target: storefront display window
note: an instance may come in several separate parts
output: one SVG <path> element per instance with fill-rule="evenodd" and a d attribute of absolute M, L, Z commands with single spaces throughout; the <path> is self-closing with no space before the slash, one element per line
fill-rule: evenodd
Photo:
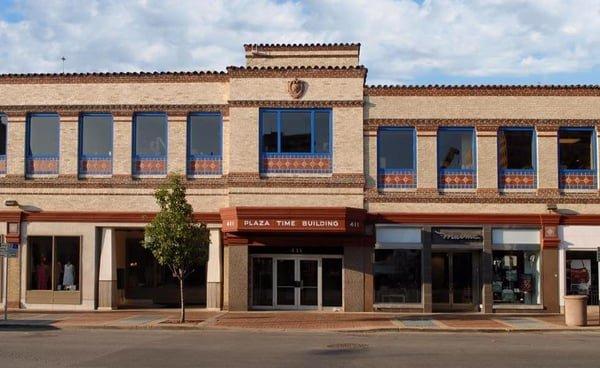
<path fill-rule="evenodd" d="M 588 295 L 588 305 L 598 305 L 599 300 L 598 293 L 598 265 L 596 257 L 596 252 L 590 251 L 566 251 L 566 295 Z"/>
<path fill-rule="evenodd" d="M 29 265 L 29 290 L 79 291 L 80 254 L 80 237 L 63 237 L 33 236 L 28 238 L 29 256 L 30 260 Z"/>
<path fill-rule="evenodd" d="M 376 249 L 375 254 L 374 273 L 375 303 L 387 304 L 406 303 L 421 303 L 421 250 L 389 249 Z"/>
<path fill-rule="evenodd" d="M 493 275 L 492 286 L 494 303 L 499 304 L 519 304 L 532 305 L 539 304 L 540 275 L 539 268 L 539 251 L 510 250 L 508 251 L 493 251 Z"/>

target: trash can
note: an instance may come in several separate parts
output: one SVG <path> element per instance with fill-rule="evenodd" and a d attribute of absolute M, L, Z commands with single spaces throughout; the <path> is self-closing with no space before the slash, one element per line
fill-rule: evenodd
<path fill-rule="evenodd" d="M 587 296 L 583 295 L 570 295 L 564 297 L 565 303 L 565 324 L 568 326 L 587 326 Z"/>

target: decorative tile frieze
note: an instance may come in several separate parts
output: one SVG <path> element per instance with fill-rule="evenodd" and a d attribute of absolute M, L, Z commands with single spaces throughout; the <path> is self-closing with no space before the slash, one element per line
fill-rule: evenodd
<path fill-rule="evenodd" d="M 500 172 L 499 184 L 501 189 L 535 189 L 537 185 L 537 176 L 535 170 L 524 170 L 502 169 Z"/>
<path fill-rule="evenodd" d="M 411 189 L 416 188 L 417 183 L 417 179 L 415 170 L 411 169 L 402 170 L 394 169 L 380 169 L 378 173 L 378 187 L 381 189 Z"/>
<path fill-rule="evenodd" d="M 84 157 L 79 160 L 79 175 L 108 175 L 112 174 L 112 159 L 109 157 Z"/>
<path fill-rule="evenodd" d="M 189 176 L 216 175 L 222 175 L 222 160 L 220 156 L 211 156 L 203 157 L 197 156 L 195 157 L 191 157 L 188 159 L 187 172 Z"/>
<path fill-rule="evenodd" d="M 408 119 L 386 118 L 372 118 L 363 120 L 363 129 L 366 131 L 376 131 L 383 126 L 412 127 L 416 127 L 417 131 L 436 131 L 438 128 L 446 126 L 467 127 L 475 127 L 476 131 L 489 132 L 495 132 L 501 127 L 535 127 L 536 131 L 541 132 L 552 132 L 556 133 L 560 127 L 583 127 L 596 126 L 600 125 L 600 120 L 594 119 Z"/>
<path fill-rule="evenodd" d="M 26 157 L 26 171 L 27 175 L 58 175 L 59 171 L 59 160 L 58 156 L 53 156 L 49 157 Z"/>
<path fill-rule="evenodd" d="M 133 164 L 133 174 L 136 176 L 145 176 L 166 175 L 167 165 L 167 158 L 135 158 Z"/>
<path fill-rule="evenodd" d="M 297 174 L 327 174 L 332 172 L 332 160 L 330 154 L 307 154 L 277 153 L 266 153 L 261 156 L 260 168 L 260 172 L 266 174 L 274 173 Z"/>
<path fill-rule="evenodd" d="M 472 169 L 440 169 L 438 176 L 438 189 L 471 189 L 476 188 L 476 171 Z"/>
<path fill-rule="evenodd" d="M 2 175 L 6 174 L 6 155 L 0 155 L 0 175 Z"/>
<path fill-rule="evenodd" d="M 597 175 L 596 170 L 560 170 L 559 175 L 559 183 L 560 189 L 567 190 L 592 190 L 597 189 Z"/>

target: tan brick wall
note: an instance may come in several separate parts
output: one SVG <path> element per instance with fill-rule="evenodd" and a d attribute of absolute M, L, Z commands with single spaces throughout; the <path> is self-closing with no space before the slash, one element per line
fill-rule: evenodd
<path fill-rule="evenodd" d="M 377 133 L 375 132 L 370 132 L 367 134 L 365 134 L 363 138 L 364 142 L 364 164 L 366 179 L 366 184 L 367 188 L 377 188 Z"/>
<path fill-rule="evenodd" d="M 478 131 L 477 136 L 477 188 L 498 188 L 497 151 L 497 132 L 482 132 Z"/>
<path fill-rule="evenodd" d="M 209 83 L 118 83 L 54 84 L 0 84 L 0 111 L 2 105 L 100 105 L 105 104 L 109 105 L 164 104 L 227 104 L 227 87 L 225 82 L 211 82 Z"/>
<path fill-rule="evenodd" d="M 295 78 L 232 78 L 230 88 L 230 100 L 282 100 L 291 101 L 295 99 L 288 92 L 288 82 Z M 337 100 L 363 100 L 363 78 L 299 78 L 307 83 L 307 88 L 302 100 L 322 100 L 326 101 Z"/>
<path fill-rule="evenodd" d="M 538 188 L 558 188 L 558 150 L 557 131 L 552 132 L 537 132 L 538 140 Z"/>
<path fill-rule="evenodd" d="M 168 173 L 177 173 L 182 175 L 186 175 L 186 153 L 187 149 L 186 134 L 187 116 L 183 115 L 184 116 L 168 116 Z"/>
<path fill-rule="evenodd" d="M 255 58 L 247 59 L 247 66 L 268 67 L 272 67 L 276 66 L 280 67 L 293 66 L 356 66 L 359 62 L 358 57 L 348 56 L 350 57 L 330 57 L 326 58 L 312 57 L 303 57 L 295 58 L 289 57 L 279 58 L 275 57 L 271 58 Z"/>
<path fill-rule="evenodd" d="M 258 126 L 259 112 L 258 108 L 230 108 L 229 126 L 228 133 L 228 146 L 229 150 L 228 165 L 228 172 L 246 172 L 259 173 L 259 155 Z"/>
<path fill-rule="evenodd" d="M 417 130 L 417 188 L 433 189 L 437 189 L 437 136 L 435 131 L 421 131 Z"/>
<path fill-rule="evenodd" d="M 8 128 L 7 132 L 8 136 L 7 143 L 7 174 L 12 175 L 25 176 L 25 150 L 26 128 L 26 115 L 21 116 L 8 116 Z"/>
<path fill-rule="evenodd" d="M 139 212 L 158 211 L 154 196 L 154 189 L 137 190 L 131 189 L 120 190 L 116 189 L 49 189 L 44 190 L 36 189 L 27 190 L 23 189 L 1 188 L 0 193 L 0 205 L 7 199 L 16 200 L 23 205 L 36 207 L 43 211 L 82 211 L 87 212 L 94 211 Z M 216 212 L 223 207 L 227 207 L 227 198 L 226 191 L 218 189 L 194 189 L 187 192 L 189 201 L 196 212 Z"/>
<path fill-rule="evenodd" d="M 132 117 L 114 117 L 114 121 L 113 162 L 113 174 L 118 175 L 131 175 L 132 171 Z"/>
<path fill-rule="evenodd" d="M 363 134 L 362 117 L 363 112 L 362 108 L 334 108 L 332 113 L 333 115 L 333 173 L 363 173 L 363 143 L 362 138 Z"/>
<path fill-rule="evenodd" d="M 61 175 L 76 175 L 78 171 L 78 117 L 67 116 L 69 117 L 61 117 L 60 122 L 60 150 L 59 173 Z"/>
<path fill-rule="evenodd" d="M 600 118 L 600 97 L 524 96 L 466 96 L 444 97 L 400 96 L 366 96 L 366 118 L 423 118 L 450 119 L 485 118 L 489 119 L 506 118 L 537 119 L 556 119 L 567 118 L 571 119 L 594 118 Z"/>

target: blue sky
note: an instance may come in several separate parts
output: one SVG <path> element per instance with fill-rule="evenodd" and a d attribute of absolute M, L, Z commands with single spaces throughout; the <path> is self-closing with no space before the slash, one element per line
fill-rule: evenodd
<path fill-rule="evenodd" d="M 600 84 L 600 0 L 312 0 L 300 1 L 270 0 L 44 0 L 0 0 L 0 73 L 61 72 L 60 56 L 66 56 L 66 72 L 185 70 L 222 70 L 229 65 L 244 64 L 242 43 L 361 42 L 361 62 L 369 68 L 368 84 Z"/>

